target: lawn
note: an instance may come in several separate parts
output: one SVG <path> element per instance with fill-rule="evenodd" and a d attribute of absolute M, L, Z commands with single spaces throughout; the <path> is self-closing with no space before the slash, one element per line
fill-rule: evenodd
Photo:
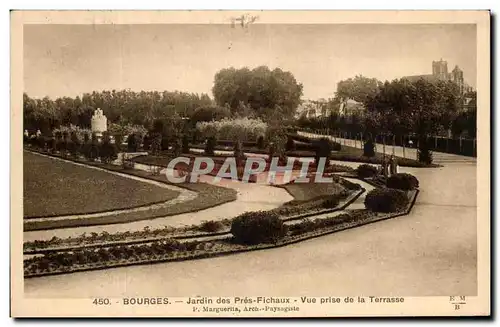
<path fill-rule="evenodd" d="M 24 229 L 26 231 L 85 226 L 124 223 L 155 218 L 175 215 L 202 210 L 236 200 L 237 195 L 235 190 L 205 183 L 181 183 L 175 185 L 198 193 L 196 198 L 169 206 L 156 208 L 144 211 L 117 214 L 105 216 L 86 218 L 74 218 L 52 221 L 30 221 L 30 219 L 25 219 Z M 133 169 L 124 169 L 120 166 L 116 166 L 111 164 L 104 164 L 82 160 L 77 161 L 104 169 L 149 179 L 166 184 L 170 184 L 164 175 L 152 175 L 145 171 Z M 29 153 L 26 155 L 40 157 Z M 79 196 L 78 191 L 75 196 Z M 105 172 L 101 173 L 111 175 Z M 120 194 L 126 194 L 121 191 Z M 39 194 L 36 198 L 40 198 Z M 53 160 L 48 158 L 46 160 Z"/>
<path fill-rule="evenodd" d="M 106 172 L 88 168 L 26 152 L 24 152 L 24 218 L 36 217 L 90 213 L 135 207 L 166 201 L 177 197 L 179 192 L 119 176 Z"/>

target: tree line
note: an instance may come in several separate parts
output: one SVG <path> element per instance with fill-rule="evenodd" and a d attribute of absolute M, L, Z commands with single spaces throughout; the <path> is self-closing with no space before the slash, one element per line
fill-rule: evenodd
<path fill-rule="evenodd" d="M 272 70 L 265 66 L 261 66 L 254 69 L 244 68 L 239 69 L 233 68 L 222 69 L 214 76 L 213 95 L 213 101 L 208 94 L 197 94 L 177 91 L 173 92 L 146 91 L 136 92 L 129 90 L 116 90 L 87 93 L 73 98 L 69 97 L 60 97 L 53 100 L 48 97 L 40 99 L 31 98 L 27 93 L 23 95 L 24 128 L 32 131 L 39 129 L 43 132 L 50 132 L 55 128 L 61 126 L 77 125 L 83 128 L 89 128 L 94 109 L 101 108 L 110 123 L 141 125 L 149 129 L 153 128 L 155 120 L 167 120 L 174 116 L 191 118 L 195 121 L 204 121 L 223 118 L 232 115 L 266 117 L 274 115 L 292 117 L 300 101 L 302 94 L 302 85 L 296 81 L 292 73 L 277 68 Z"/>
<path fill-rule="evenodd" d="M 455 136 L 460 136 L 466 131 L 469 137 L 476 137 L 476 110 L 475 106 L 476 96 L 475 92 L 467 94 L 461 94 L 458 85 L 451 81 L 442 80 L 430 81 L 423 79 L 412 81 L 403 78 L 383 83 L 378 80 L 359 76 L 347 80 L 339 82 L 336 97 L 339 102 L 352 99 L 362 104 L 365 109 L 348 112 L 332 111 L 329 116 L 318 119 L 307 119 L 302 116 L 298 123 L 300 127 L 319 128 L 327 128 L 333 131 L 348 132 L 354 134 L 362 134 L 370 149 L 376 135 L 386 135 L 400 138 L 412 134 L 417 136 L 419 147 L 419 157 L 423 162 L 431 161 L 428 140 L 429 136 L 443 135 L 450 131 Z M 464 105 L 467 101 L 469 108 L 464 109 Z"/>
<path fill-rule="evenodd" d="M 55 128 L 61 126 L 77 125 L 83 128 L 90 128 L 92 115 L 95 109 L 101 108 L 110 123 L 130 124 L 135 125 L 152 126 L 154 120 L 166 118 L 175 114 L 181 116 L 190 116 L 200 107 L 213 105 L 213 102 L 207 94 L 197 94 L 182 92 L 169 92 L 147 91 L 136 92 L 128 90 L 98 92 L 86 93 L 75 98 L 61 97 L 54 100 L 47 97 L 40 99 L 31 98 L 27 93 L 23 94 L 23 113 L 25 129 L 32 130 L 39 129 L 43 132 L 50 132 Z"/>

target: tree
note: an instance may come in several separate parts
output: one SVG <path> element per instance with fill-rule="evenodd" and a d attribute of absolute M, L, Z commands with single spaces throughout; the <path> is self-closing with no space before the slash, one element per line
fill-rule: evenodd
<path fill-rule="evenodd" d="M 218 120 L 222 119 L 231 115 L 231 111 L 225 107 L 207 106 L 205 107 L 200 107 L 195 110 L 193 114 L 190 118 L 190 121 L 194 124 L 200 122 Z"/>
<path fill-rule="evenodd" d="M 271 71 L 267 66 L 260 66 L 251 70 L 247 68 L 238 69 L 232 68 L 223 69 L 216 73 L 214 80 L 213 94 L 216 101 L 220 106 L 228 106 L 232 112 L 236 112 L 241 103 L 249 105 L 251 109 L 260 115 L 273 110 L 278 106 L 284 110 L 288 116 L 292 116 L 299 104 L 303 89 L 302 84 L 298 83 L 291 72 L 284 71 L 278 68 Z"/>
<path fill-rule="evenodd" d="M 465 130 L 467 131 L 468 136 L 472 138 L 476 138 L 477 130 L 477 110 L 478 109 L 474 108 L 471 110 L 466 112 Z"/>
<path fill-rule="evenodd" d="M 459 87 L 451 81 L 439 81 L 433 82 L 422 79 L 415 81 L 402 79 L 384 83 L 377 94 L 367 99 L 367 108 L 375 125 L 379 124 L 382 130 L 388 130 L 398 134 L 411 131 L 417 134 L 419 147 L 419 160 L 429 163 L 432 159 L 427 141 L 428 137 L 436 133 L 441 129 L 449 129 L 451 122 L 451 117 L 456 116 L 460 105 Z"/>
<path fill-rule="evenodd" d="M 212 101 L 207 94 L 195 94 L 183 92 L 168 92 L 148 91 L 134 92 L 127 90 L 115 91 L 117 90 L 87 93 L 75 98 L 64 97 L 53 100 L 47 97 L 40 99 L 32 99 L 27 94 L 23 94 L 23 116 L 25 129 L 32 130 L 40 129 L 45 134 L 58 126 L 72 124 L 89 128 L 94 109 L 102 108 L 110 123 L 118 123 L 151 126 L 155 119 L 163 119 L 176 113 L 182 116 L 189 116 L 193 114 L 196 108 L 213 105 Z"/>
<path fill-rule="evenodd" d="M 361 75 L 358 75 L 353 78 L 348 78 L 350 79 L 340 81 L 337 85 L 336 96 L 337 99 L 344 100 L 351 99 L 361 103 L 365 104 L 378 93 L 379 88 L 382 84 L 378 79 L 365 77 Z"/>

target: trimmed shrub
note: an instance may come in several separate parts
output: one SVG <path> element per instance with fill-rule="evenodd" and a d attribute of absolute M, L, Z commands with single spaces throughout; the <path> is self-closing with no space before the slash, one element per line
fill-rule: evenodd
<path fill-rule="evenodd" d="M 69 144 L 69 149 L 68 149 L 70 152 L 74 157 L 78 157 L 79 152 L 80 154 L 81 143 L 76 132 L 72 132 L 71 135 L 71 141 Z"/>
<path fill-rule="evenodd" d="M 406 173 L 398 173 L 393 175 L 392 175 L 387 179 L 386 186 L 393 189 L 408 190 L 412 190 L 419 187 L 419 183 L 418 179 L 414 176 L 410 174 Z"/>
<path fill-rule="evenodd" d="M 419 148 L 417 152 L 417 155 L 418 161 L 424 164 L 432 164 L 433 160 L 433 156 L 429 146 L 427 140 L 422 138 L 419 142 Z"/>
<path fill-rule="evenodd" d="M 117 148 L 118 152 L 121 152 L 123 140 L 123 135 L 121 134 L 114 134 L 115 144 Z"/>
<path fill-rule="evenodd" d="M 237 141 L 236 141 L 233 148 L 233 153 L 237 163 L 239 163 L 245 158 L 244 153 L 242 149 L 242 145 L 241 142 Z"/>
<path fill-rule="evenodd" d="M 285 236 L 287 232 L 287 226 L 283 224 L 283 222 L 276 213 L 263 211 L 259 211 L 255 212 L 247 212 L 235 218 L 232 223 L 231 227 L 231 231 L 237 243 L 248 244 L 275 243 Z"/>
<path fill-rule="evenodd" d="M 150 134 L 146 134 L 143 139 L 143 150 L 145 151 L 149 151 L 151 149 L 151 145 L 152 139 Z"/>
<path fill-rule="evenodd" d="M 97 137 L 95 133 L 93 133 L 92 136 L 92 138 L 88 146 L 87 158 L 91 161 L 92 161 L 96 160 L 99 156 L 99 142 Z"/>
<path fill-rule="evenodd" d="M 159 155 L 160 152 L 162 148 L 162 138 L 161 134 L 157 133 L 155 133 L 152 138 L 151 147 L 151 154 L 154 155 Z"/>
<path fill-rule="evenodd" d="M 366 208 L 372 211 L 377 212 L 389 213 L 392 212 L 397 212 L 404 209 L 409 203 L 409 200 L 405 192 L 397 189 L 385 188 L 387 189 L 375 189 L 369 192 L 366 196 L 364 203 Z"/>
<path fill-rule="evenodd" d="M 190 149 L 189 144 L 189 139 L 188 135 L 184 134 L 182 137 L 182 153 L 189 153 Z"/>
<path fill-rule="evenodd" d="M 216 142 L 216 138 L 212 136 L 208 138 L 206 142 L 204 151 L 205 155 L 210 156 L 214 156 L 215 152 Z"/>
<path fill-rule="evenodd" d="M 52 151 L 54 151 L 56 146 L 56 141 L 54 137 L 50 137 L 46 139 L 46 142 L 47 150 Z"/>
<path fill-rule="evenodd" d="M 137 152 L 139 147 L 138 136 L 137 138 L 136 134 L 130 134 L 127 139 L 127 151 L 130 152 Z"/>
<path fill-rule="evenodd" d="M 99 156 L 102 162 L 107 163 L 117 159 L 117 149 L 115 145 L 116 144 L 111 143 L 110 140 L 109 134 L 105 133 L 103 136 L 103 138 L 102 142 L 99 147 Z"/>
<path fill-rule="evenodd" d="M 161 150 L 166 151 L 168 150 L 171 142 L 172 141 L 167 134 L 162 134 L 161 137 L 161 144 L 160 146 Z M 173 143 L 177 142 L 175 141 L 177 140 L 173 140 Z M 153 143 L 155 142 L 153 137 Z M 174 146 L 174 145 L 175 144 L 171 145 Z M 152 149 L 151 149 L 152 151 L 154 150 Z"/>
<path fill-rule="evenodd" d="M 331 153 L 332 146 L 330 140 L 326 138 L 322 138 L 317 142 L 316 146 L 315 163 L 317 166 L 321 157 L 323 157 L 327 159 L 325 163 L 327 167 L 328 166 Z"/>
<path fill-rule="evenodd" d="M 35 145 L 41 149 L 45 149 L 47 143 L 49 139 L 50 138 L 45 137 L 41 135 L 35 139 Z"/>
<path fill-rule="evenodd" d="M 218 221 L 212 221 L 206 221 L 201 224 L 199 228 L 202 231 L 210 233 L 214 233 L 219 231 L 223 229 L 224 228 L 224 224 L 222 222 Z"/>
<path fill-rule="evenodd" d="M 263 137 L 262 135 L 258 137 L 257 142 L 257 148 L 260 149 L 265 149 L 265 142 L 264 135 Z"/>
<path fill-rule="evenodd" d="M 172 152 L 175 157 L 181 156 L 183 148 L 182 145 L 183 145 L 181 139 L 177 137 L 174 142 L 172 146 Z"/>
<path fill-rule="evenodd" d="M 373 140 L 369 139 L 364 143 L 363 150 L 363 156 L 366 157 L 374 157 L 375 155 L 375 142 L 374 144 Z"/>
<path fill-rule="evenodd" d="M 356 173 L 358 177 L 363 178 L 368 178 L 376 176 L 378 172 L 377 167 L 372 165 L 366 164 L 362 164 L 356 168 Z"/>
<path fill-rule="evenodd" d="M 90 134 L 88 133 L 84 133 L 83 136 L 83 143 L 86 143 L 90 141 Z"/>

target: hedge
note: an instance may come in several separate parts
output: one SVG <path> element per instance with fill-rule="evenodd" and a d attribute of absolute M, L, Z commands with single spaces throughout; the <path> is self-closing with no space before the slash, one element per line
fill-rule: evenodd
<path fill-rule="evenodd" d="M 287 232 L 287 227 L 279 217 L 279 215 L 273 212 L 265 211 L 258 211 L 254 212 L 247 212 L 235 218 L 232 223 L 231 227 L 231 231 L 237 243 L 248 244 L 275 243 L 284 237 Z"/>
<path fill-rule="evenodd" d="M 409 200 L 406 193 L 400 190 L 389 188 L 384 189 L 375 189 L 371 191 L 366 195 L 364 203 L 366 208 L 375 212 L 381 212 L 386 213 L 395 212 L 399 211 L 403 209 L 409 204 Z"/>
<path fill-rule="evenodd" d="M 414 176 L 410 174 L 406 173 L 398 173 L 393 175 L 392 175 L 387 179 L 386 186 L 393 189 L 408 190 L 412 190 L 419 187 L 419 183 L 418 179 Z"/>
<path fill-rule="evenodd" d="M 358 177 L 364 178 L 368 178 L 376 176 L 378 172 L 377 167 L 372 165 L 366 164 L 362 164 L 356 168 L 356 173 Z"/>

